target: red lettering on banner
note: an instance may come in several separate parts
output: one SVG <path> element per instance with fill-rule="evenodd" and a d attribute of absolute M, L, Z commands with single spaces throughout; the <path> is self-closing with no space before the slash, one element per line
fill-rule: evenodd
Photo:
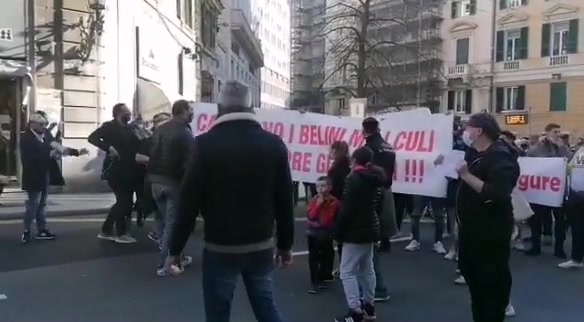
<path fill-rule="evenodd" d="M 293 171 L 305 172 L 306 173 L 310 172 L 310 168 L 312 159 L 312 153 L 293 152 L 289 152 L 289 160 L 290 166 Z"/>
<path fill-rule="evenodd" d="M 405 159 L 404 180 L 406 182 L 419 183 L 423 183 L 423 181 L 425 170 L 425 165 L 424 160 L 415 160 Z"/>
<path fill-rule="evenodd" d="M 208 131 L 213 125 L 214 124 L 216 119 L 216 115 L 200 114 L 197 119 L 196 126 L 197 132 L 199 133 Z"/>
<path fill-rule="evenodd" d="M 299 143 L 302 144 L 317 146 L 329 146 L 336 141 L 341 141 L 344 137 L 347 129 L 333 126 L 307 125 L 301 125 L 299 132 Z"/>
<path fill-rule="evenodd" d="M 527 175 L 520 175 L 518 182 L 518 188 L 523 191 L 529 190 L 538 190 L 545 191 L 549 190 L 555 192 L 560 192 L 562 187 L 562 182 L 560 178 L 556 177 L 541 176 Z"/>
<path fill-rule="evenodd" d="M 395 150 L 401 150 L 413 152 L 431 152 L 434 150 L 435 142 L 435 138 L 434 131 L 432 130 L 430 131 L 405 131 L 399 132 L 396 136 L 393 146 Z"/>
<path fill-rule="evenodd" d="M 283 123 L 279 122 L 273 122 L 263 121 L 262 123 L 262 127 L 266 130 L 282 138 L 283 138 L 284 134 L 284 127 Z"/>
<path fill-rule="evenodd" d="M 348 145 L 353 148 L 355 148 L 359 147 L 363 145 L 365 141 L 365 139 L 362 134 L 361 131 L 357 130 L 354 130 L 349 138 Z"/>
<path fill-rule="evenodd" d="M 320 153 L 317 158 L 316 169 L 317 173 L 322 174 L 326 174 L 328 170 L 330 167 L 332 160 L 328 155 Z"/>

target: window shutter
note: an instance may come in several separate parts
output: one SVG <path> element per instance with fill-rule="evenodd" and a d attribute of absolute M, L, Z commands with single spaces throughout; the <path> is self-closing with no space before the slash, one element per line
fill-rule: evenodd
<path fill-rule="evenodd" d="M 496 61 L 499 62 L 503 61 L 505 55 L 504 51 L 505 45 L 504 47 L 505 41 L 505 31 L 497 31 L 496 38 Z"/>
<path fill-rule="evenodd" d="M 546 57 L 550 56 L 550 50 L 551 24 L 547 23 L 542 25 L 541 53 L 541 57 Z"/>
<path fill-rule="evenodd" d="M 570 20 L 569 25 L 569 30 L 567 47 L 567 51 L 569 54 L 573 54 L 578 52 L 578 48 L 579 20 L 577 19 L 573 19 L 575 20 Z"/>
<path fill-rule="evenodd" d="M 497 88 L 496 89 L 496 107 L 495 105 L 496 111 L 497 113 L 501 112 L 503 108 L 504 102 L 504 88 L 500 87 L 499 87 Z"/>
<path fill-rule="evenodd" d="M 550 83 L 550 106 L 549 111 L 566 111 L 567 100 L 566 95 L 567 97 L 567 86 L 565 82 L 561 82 L 557 83 Z"/>
<path fill-rule="evenodd" d="M 528 4 L 528 0 L 522 0 L 521 3 L 521 5 L 527 5 Z"/>
<path fill-rule="evenodd" d="M 448 91 L 448 95 L 447 110 L 454 110 L 455 96 L 455 92 L 453 91 Z"/>
<path fill-rule="evenodd" d="M 499 3 L 500 5 L 499 6 L 501 10 L 506 9 L 507 7 L 507 0 L 500 0 Z"/>
<path fill-rule="evenodd" d="M 518 86 L 518 90 L 517 97 L 514 108 L 517 110 L 524 110 L 525 104 L 525 86 Z"/>
<path fill-rule="evenodd" d="M 472 90 L 466 90 L 465 93 L 465 103 L 464 110 L 465 114 L 472 114 L 472 97 L 473 95 Z"/>
<path fill-rule="evenodd" d="M 519 48 L 518 57 L 520 59 L 527 59 L 528 57 L 528 47 L 529 49 L 528 43 L 529 31 L 528 27 L 525 27 L 520 29 L 520 43 L 521 43 Z"/>
<path fill-rule="evenodd" d="M 469 38 L 461 38 L 456 41 L 456 64 L 459 65 L 468 64 L 469 62 Z"/>
<path fill-rule="evenodd" d="M 178 71 L 178 93 L 181 95 L 185 94 L 184 93 L 184 69 L 183 62 L 184 64 L 183 57 L 183 53 L 178 54 L 178 65 L 177 63 Z"/>
<path fill-rule="evenodd" d="M 471 0 L 470 3 L 470 15 L 475 15 L 476 13 L 476 0 Z"/>
<path fill-rule="evenodd" d="M 457 18 L 458 14 L 458 10 L 459 2 L 457 1 L 453 1 L 451 4 L 451 18 L 453 19 Z"/>

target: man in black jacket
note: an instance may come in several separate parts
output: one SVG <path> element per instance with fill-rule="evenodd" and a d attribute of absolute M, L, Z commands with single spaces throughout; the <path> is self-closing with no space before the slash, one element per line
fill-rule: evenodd
<path fill-rule="evenodd" d="M 457 197 L 457 210 L 459 225 L 459 260 L 461 272 L 468 284 L 471 296 L 474 322 L 503 322 L 505 318 L 505 310 L 509 302 L 512 280 L 509 263 L 511 237 L 514 223 L 511 195 L 520 174 L 517 154 L 508 144 L 498 140 L 501 130 L 492 115 L 485 113 L 472 115 L 467 125 L 463 137 L 464 143 L 471 147 L 465 154 L 465 163 L 459 167 L 458 172 L 461 180 Z"/>
<path fill-rule="evenodd" d="M 172 109 L 172 118 L 157 128 L 154 133 L 151 142 L 150 155 L 147 173 L 148 180 L 151 184 L 152 193 L 160 214 L 159 231 L 157 232 L 161 250 L 157 270 L 157 276 L 163 276 L 169 272 L 163 267 L 166 259 L 173 226 L 177 216 L 177 207 L 179 200 L 179 188 L 192 152 L 194 138 L 190 128 L 190 124 L 193 118 L 193 107 L 191 103 L 185 100 L 179 100 L 174 103 Z M 176 273 L 181 272 L 184 267 L 190 265 L 192 258 L 184 255 L 181 260 L 181 265 L 170 267 Z"/>
<path fill-rule="evenodd" d="M 103 165 L 102 176 L 108 183 L 116 198 L 116 202 L 112 207 L 102 227 L 101 233 L 97 235 L 99 239 L 108 240 L 123 244 L 135 243 L 137 241 L 128 235 L 127 226 L 127 218 L 131 216 L 133 208 L 133 200 L 136 178 L 138 174 L 138 166 L 136 162 L 136 156 L 141 142 L 128 125 L 131 118 L 131 112 L 125 104 L 120 103 L 113 106 L 113 120 L 104 123 L 87 138 L 89 142 L 106 153 Z M 114 224 L 116 231 L 114 235 Z"/>
<path fill-rule="evenodd" d="M 366 141 L 365 145 L 372 150 L 374 154 L 372 163 L 377 166 L 381 167 L 385 172 L 386 178 L 380 212 L 381 228 L 380 234 L 381 240 L 379 251 L 385 251 L 389 252 L 391 249 L 390 237 L 397 232 L 397 226 L 395 218 L 395 205 L 391 188 L 395 166 L 396 157 L 393 148 L 382 137 L 380 133 L 379 123 L 374 117 L 368 117 L 363 120 L 362 125 L 362 132 Z M 374 266 L 376 274 L 376 293 L 375 297 L 376 301 L 385 301 L 389 299 L 389 292 L 380 271 L 378 255 L 376 250 L 374 257 Z"/>
<path fill-rule="evenodd" d="M 225 84 L 215 124 L 209 131 L 195 138 L 194 152 L 181 186 L 177 220 L 173 230 L 167 267 L 176 262 L 178 256 L 182 251 L 195 225 L 197 214 L 201 214 L 204 219 L 205 250 L 203 256 L 203 289 L 207 321 L 228 321 L 234 289 L 239 275 L 243 277 L 257 321 L 281 322 L 282 318 L 273 301 L 272 279 L 274 264 L 274 228 L 276 228 L 276 262 L 282 267 L 290 264 L 292 260 L 291 248 L 293 243 L 294 231 L 292 179 L 289 166 L 287 149 L 281 138 L 264 130 L 256 119 L 251 106 L 251 98 L 248 88 L 237 82 L 232 81 Z"/>

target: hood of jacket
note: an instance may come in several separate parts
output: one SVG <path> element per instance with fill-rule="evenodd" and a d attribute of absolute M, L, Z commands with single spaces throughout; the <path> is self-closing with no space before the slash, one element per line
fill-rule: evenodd
<path fill-rule="evenodd" d="M 384 172 L 384 170 L 380 167 L 369 164 L 370 165 L 364 166 L 355 166 L 352 171 L 355 175 L 359 176 L 362 180 L 376 186 L 383 186 L 387 181 L 387 177 Z"/>

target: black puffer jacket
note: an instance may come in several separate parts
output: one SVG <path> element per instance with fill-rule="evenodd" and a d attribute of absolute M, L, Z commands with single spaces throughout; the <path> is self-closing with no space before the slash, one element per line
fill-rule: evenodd
<path fill-rule="evenodd" d="M 342 200 L 345 183 L 347 177 L 351 171 L 350 166 L 350 160 L 347 158 L 334 161 L 332 165 L 327 174 L 331 181 L 332 187 L 331 194 L 339 200 Z"/>
<path fill-rule="evenodd" d="M 380 169 L 371 167 L 356 167 L 349 175 L 345 184 L 345 189 L 340 212 L 336 224 L 336 232 L 335 234 L 337 241 L 341 242 L 363 244 L 377 242 L 380 238 L 380 220 L 379 215 L 380 203 L 382 196 L 382 188 L 387 182 L 385 175 Z"/>
<path fill-rule="evenodd" d="M 148 180 L 153 183 L 157 183 L 178 186 L 182 179 L 186 169 L 186 166 L 192 154 L 194 138 L 187 123 L 176 120 L 170 120 L 157 128 L 151 139 L 150 156 L 148 167 Z"/>
<path fill-rule="evenodd" d="M 390 144 L 385 141 L 379 133 L 376 133 L 366 138 L 365 146 L 369 147 L 374 153 L 374 158 L 372 163 L 377 166 L 381 167 L 385 172 L 387 179 L 384 185 L 386 188 L 390 188 L 392 184 L 393 176 L 395 168 L 396 158 L 395 152 Z"/>
<path fill-rule="evenodd" d="M 460 226 L 459 234 L 461 246 L 464 242 L 465 248 L 493 246 L 509 247 L 513 224 L 513 208 L 511 200 L 511 194 L 516 185 L 520 172 L 519 165 L 517 160 L 518 154 L 512 147 L 501 141 L 496 141 L 486 151 L 480 152 L 470 148 L 466 153 L 465 157 L 470 173 L 482 180 L 484 184 L 481 192 L 477 192 L 462 180 L 458 189 L 457 202 L 457 213 Z"/>

